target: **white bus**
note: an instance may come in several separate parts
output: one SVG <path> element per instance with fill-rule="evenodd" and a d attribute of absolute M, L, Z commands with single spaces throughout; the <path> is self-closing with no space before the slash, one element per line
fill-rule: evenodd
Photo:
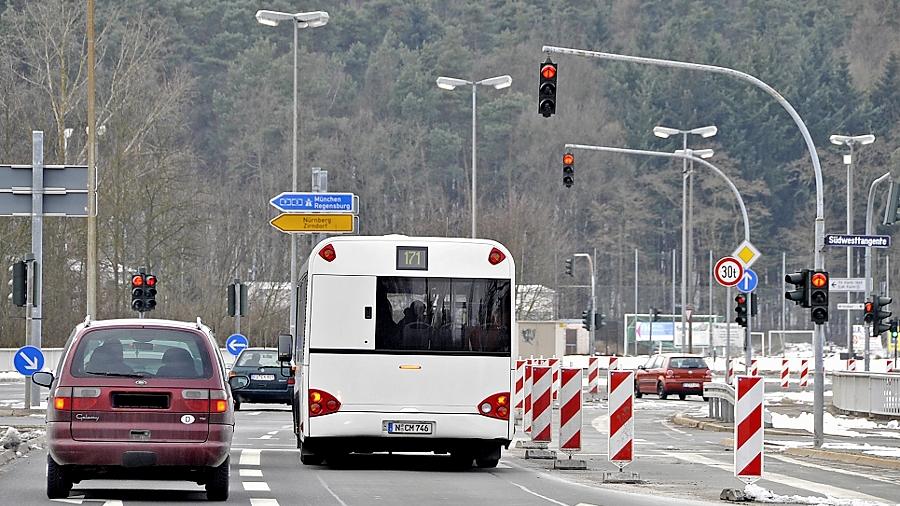
<path fill-rule="evenodd" d="M 296 340 L 279 339 L 279 359 L 296 364 L 293 406 L 294 428 L 303 464 L 321 464 L 324 460 L 353 452 L 405 451 L 449 453 L 463 466 L 496 467 L 502 446 L 507 448 L 515 433 L 511 402 L 514 380 L 516 350 L 514 308 L 514 262 L 508 250 L 497 242 L 479 239 L 425 238 L 392 235 L 375 237 L 332 237 L 318 243 L 301 269 Z"/>

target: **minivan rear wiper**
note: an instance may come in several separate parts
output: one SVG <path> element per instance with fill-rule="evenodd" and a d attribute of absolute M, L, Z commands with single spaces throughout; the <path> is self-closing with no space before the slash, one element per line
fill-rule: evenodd
<path fill-rule="evenodd" d="M 85 371 L 86 374 L 95 375 L 115 377 L 141 378 L 146 377 L 142 374 L 138 373 L 127 373 L 105 372 L 101 372 Z"/>

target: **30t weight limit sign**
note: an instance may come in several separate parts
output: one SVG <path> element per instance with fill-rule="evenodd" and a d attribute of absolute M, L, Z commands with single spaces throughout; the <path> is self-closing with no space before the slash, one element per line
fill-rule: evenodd
<path fill-rule="evenodd" d="M 742 263 L 737 259 L 733 257 L 724 257 L 716 263 L 714 270 L 714 277 L 719 284 L 725 287 L 731 287 L 737 285 L 744 277 L 744 269 Z"/>

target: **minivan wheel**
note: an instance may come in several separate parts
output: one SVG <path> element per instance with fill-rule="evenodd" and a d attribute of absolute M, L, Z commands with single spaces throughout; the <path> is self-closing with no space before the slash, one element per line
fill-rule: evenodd
<path fill-rule="evenodd" d="M 686 394 L 680 394 L 678 395 L 680 400 L 686 400 Z"/>
<path fill-rule="evenodd" d="M 47 459 L 47 496 L 51 499 L 61 499 L 69 496 L 73 484 L 65 468 L 54 461 L 52 457 L 48 454 Z"/>
<path fill-rule="evenodd" d="M 634 392 L 635 397 L 639 399 L 642 398 L 643 394 L 638 387 L 637 383 L 636 385 L 635 383 Z"/>
<path fill-rule="evenodd" d="M 668 395 L 665 390 L 665 388 L 662 382 L 657 383 L 657 392 L 659 399 L 663 400 L 667 399 Z"/>
<path fill-rule="evenodd" d="M 226 501 L 229 496 L 230 459 L 230 457 L 226 457 L 225 461 L 220 465 L 210 470 L 210 474 L 205 486 L 208 501 Z"/>

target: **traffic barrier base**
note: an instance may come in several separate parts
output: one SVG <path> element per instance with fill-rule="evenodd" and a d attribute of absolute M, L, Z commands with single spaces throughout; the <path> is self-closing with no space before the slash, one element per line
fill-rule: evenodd
<path fill-rule="evenodd" d="M 527 449 L 525 453 L 525 459 L 541 459 L 548 460 L 557 458 L 555 452 L 551 451 L 547 449 Z"/>
<path fill-rule="evenodd" d="M 573 458 L 570 454 L 568 459 L 562 459 L 558 458 L 554 463 L 554 469 L 565 470 L 587 470 L 587 464 L 585 460 L 581 459 Z"/>
<path fill-rule="evenodd" d="M 640 477 L 639 473 L 635 472 L 629 472 L 618 470 L 620 471 L 605 471 L 602 478 L 604 483 L 623 484 L 640 484 L 645 482 Z"/>

